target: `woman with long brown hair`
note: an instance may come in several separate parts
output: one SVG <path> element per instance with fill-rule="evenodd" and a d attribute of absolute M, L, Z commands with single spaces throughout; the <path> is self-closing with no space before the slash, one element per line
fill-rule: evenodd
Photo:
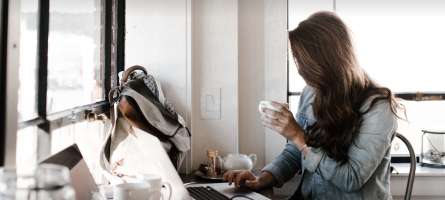
<path fill-rule="evenodd" d="M 263 125 L 279 133 L 290 141 L 280 155 L 270 164 L 265 167 L 259 176 L 255 176 L 249 171 L 230 171 L 224 174 L 224 181 L 235 182 L 235 188 L 240 185 L 249 187 L 255 190 L 270 186 L 280 187 L 301 169 L 303 173 L 302 180 L 292 199 L 391 199 L 389 182 L 390 172 L 390 148 L 397 129 L 397 110 L 402 107 L 388 88 L 381 86 L 372 79 L 359 65 L 350 31 L 342 20 L 334 12 L 322 11 L 313 14 L 299 24 L 297 28 L 288 33 L 292 54 L 299 73 L 307 84 L 301 94 L 298 111 L 294 118 L 292 113 L 279 103 L 274 102 L 270 104 L 280 109 L 281 113 L 266 108 L 262 110 L 275 118 L 262 117 Z"/>

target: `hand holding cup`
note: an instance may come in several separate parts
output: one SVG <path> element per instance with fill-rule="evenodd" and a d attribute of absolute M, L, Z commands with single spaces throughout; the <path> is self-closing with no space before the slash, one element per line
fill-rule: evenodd
<path fill-rule="evenodd" d="M 261 114 L 263 116 L 274 119 L 278 119 L 274 117 L 269 114 L 264 112 L 263 109 L 263 108 L 267 108 L 278 112 L 281 113 L 283 113 L 279 108 L 275 107 L 269 103 L 271 103 L 271 101 L 260 101 L 259 107 L 258 107 Z M 279 103 L 281 104 L 285 107 L 288 108 L 288 103 Z"/>

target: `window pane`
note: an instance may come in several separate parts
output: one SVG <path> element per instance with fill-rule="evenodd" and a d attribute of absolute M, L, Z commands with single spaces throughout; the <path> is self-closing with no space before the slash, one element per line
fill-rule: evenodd
<path fill-rule="evenodd" d="M 21 6 L 20 33 L 20 52 L 19 79 L 18 102 L 18 121 L 20 122 L 29 120 L 37 117 L 36 102 L 36 65 L 37 43 L 37 0 L 22 0 Z"/>
<path fill-rule="evenodd" d="M 421 150 L 421 140 L 422 134 L 421 130 L 427 130 L 442 129 L 442 131 L 444 127 L 443 125 L 445 121 L 445 101 L 403 101 L 402 104 L 406 106 L 408 121 L 409 119 L 409 123 L 399 120 L 398 132 L 405 136 L 410 142 L 416 154 L 420 154 Z M 394 140 L 392 148 L 392 154 L 409 154 L 409 153 L 403 142 L 399 140 Z"/>
<path fill-rule="evenodd" d="M 312 14 L 318 11 L 324 10 L 331 11 L 333 10 L 333 0 L 313 0 L 309 1 L 305 0 L 288 0 L 288 29 L 292 30 L 296 28 L 300 22 L 304 20 Z M 304 86 L 306 85 L 304 81 L 298 73 L 295 63 L 293 59 L 291 51 L 290 46 L 288 46 L 289 60 L 289 91 L 294 92 L 301 92 Z"/>
<path fill-rule="evenodd" d="M 298 95 L 291 95 L 293 96 L 289 96 L 289 109 L 293 114 L 294 117 L 297 112 L 298 110 L 299 99 L 300 101 L 300 96 Z"/>
<path fill-rule="evenodd" d="M 101 7 L 100 0 L 80 0 L 76 1 L 64 0 L 50 0 L 50 20 L 48 48 L 48 80 L 47 109 L 48 113 L 52 113 L 68 109 L 77 106 L 84 105 L 102 100 L 101 89 L 101 61 L 100 57 L 101 45 Z"/>
<path fill-rule="evenodd" d="M 99 163 L 99 153 L 105 136 L 104 129 L 104 123 L 100 121 L 91 122 L 85 121 L 80 123 L 76 123 L 59 129 L 53 130 L 51 136 L 51 154 L 54 154 L 75 143 L 77 144 L 86 163 L 93 177 L 98 184 L 102 181 L 101 176 L 102 176 Z"/>
<path fill-rule="evenodd" d="M 411 0 L 395 1 L 387 1 L 381 0 L 367 1 L 337 0 L 337 12 L 353 32 L 361 65 L 372 77 L 384 86 L 388 87 L 395 92 L 424 91 L 445 91 L 445 80 L 443 76 L 445 69 L 445 17 L 443 10 L 445 6 L 445 1 L 428 0 L 424 1 Z M 416 154 L 420 154 L 421 148 L 421 130 L 430 127 L 437 127 L 445 122 L 445 115 L 439 111 L 445 109 L 445 102 L 413 102 L 407 101 L 403 103 L 406 107 L 410 124 L 399 120 L 399 132 L 408 138 L 414 149 Z M 392 154 L 405 154 L 409 153 L 402 141 L 397 139 L 393 142 Z"/>
<path fill-rule="evenodd" d="M 420 1 L 418 0 L 395 0 L 391 1 L 383 0 L 364 1 L 344 0 L 337 0 L 337 12 L 353 32 L 355 39 L 360 62 L 362 66 L 372 77 L 383 85 L 390 88 L 395 92 L 420 91 L 445 91 L 445 79 L 442 74 L 445 74 L 445 1 L 429 0 Z"/>

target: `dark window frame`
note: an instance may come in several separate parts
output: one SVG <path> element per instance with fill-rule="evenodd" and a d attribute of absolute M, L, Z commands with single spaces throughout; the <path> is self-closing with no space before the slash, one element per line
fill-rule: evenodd
<path fill-rule="evenodd" d="M 102 0 L 101 4 L 103 8 L 102 16 L 103 22 L 102 21 L 103 30 L 101 35 L 103 42 L 101 47 L 102 57 L 102 95 L 103 101 L 81 106 L 50 114 L 46 114 L 47 92 L 47 76 L 48 74 L 47 63 L 49 24 L 49 12 L 50 0 L 39 0 L 38 4 L 37 51 L 37 86 L 36 105 L 38 117 L 30 120 L 18 123 L 18 130 L 30 127 L 38 127 L 37 150 L 37 156 L 38 160 L 49 155 L 51 146 L 51 139 L 50 135 L 53 130 L 72 124 L 73 121 L 80 122 L 87 120 L 88 114 L 93 113 L 96 115 L 104 114 L 108 115 L 110 110 L 110 104 L 108 100 L 108 94 L 112 86 L 112 77 L 115 86 L 119 85 L 117 73 L 124 70 L 125 58 L 125 0 Z M 0 166 L 4 165 L 6 132 L 5 127 L 6 118 L 5 114 L 6 104 L 6 49 L 8 17 L 8 0 L 1 0 L 1 26 L 2 38 L 0 46 L 1 50 L 0 60 L 2 67 L 0 73 L 0 126 L 3 130 L 0 130 Z M 113 37 L 112 23 L 114 20 L 114 46 L 112 50 Z M 111 62 L 114 62 L 114 68 L 111 70 Z M 114 61 L 112 61 L 112 51 L 114 52 Z M 113 2 L 115 10 L 113 11 Z"/>
<path fill-rule="evenodd" d="M 0 26 L 1 30 L 0 31 L 1 35 L 0 46 L 0 101 L 0 158 L 0 166 L 4 165 L 5 154 L 6 150 L 6 106 L 7 108 L 6 101 L 6 88 L 7 68 L 6 70 L 7 62 L 7 43 L 8 21 L 8 14 L 9 0 L 1 0 L 0 5 L 0 21 L 1 25 Z"/>

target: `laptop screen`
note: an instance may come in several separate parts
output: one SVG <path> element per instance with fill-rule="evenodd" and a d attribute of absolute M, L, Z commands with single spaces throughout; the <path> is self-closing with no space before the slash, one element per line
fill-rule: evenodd
<path fill-rule="evenodd" d="M 76 193 L 76 199 L 79 200 L 92 199 L 94 194 L 99 192 L 99 191 L 86 163 L 81 154 L 77 145 L 78 144 L 74 144 L 57 153 L 39 163 L 46 163 L 62 165 L 68 167 L 70 171 L 71 185 Z"/>

